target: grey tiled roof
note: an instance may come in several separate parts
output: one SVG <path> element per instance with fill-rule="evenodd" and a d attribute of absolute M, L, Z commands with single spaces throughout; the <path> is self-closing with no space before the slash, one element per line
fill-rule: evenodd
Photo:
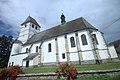
<path fill-rule="evenodd" d="M 62 24 L 52 28 L 46 30 L 38 33 L 38 34 L 33 35 L 24 45 L 30 44 L 33 43 L 40 41 L 41 41 L 51 38 L 59 36 L 64 34 L 71 33 L 77 31 L 88 29 L 92 29 L 97 30 L 96 28 L 89 23 L 83 18 L 82 17 L 77 19 L 76 19 L 68 22 L 64 24 Z"/>
<path fill-rule="evenodd" d="M 40 27 L 40 26 L 35 19 L 30 16 L 26 17 L 28 18 L 20 25 L 23 25 L 29 22 L 31 22 Z"/>
<path fill-rule="evenodd" d="M 23 44 L 22 41 L 16 39 L 14 42 L 15 43 L 19 43 Z"/>
<path fill-rule="evenodd" d="M 33 60 L 38 54 L 39 53 L 30 53 L 27 57 L 22 60 L 24 61 Z"/>

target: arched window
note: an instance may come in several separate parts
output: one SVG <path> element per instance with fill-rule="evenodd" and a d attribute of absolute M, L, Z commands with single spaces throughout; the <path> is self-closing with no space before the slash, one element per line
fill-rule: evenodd
<path fill-rule="evenodd" d="M 93 41 L 97 44 L 98 44 L 97 38 L 95 34 L 92 34 Z"/>
<path fill-rule="evenodd" d="M 34 24 L 32 24 L 32 28 L 34 28 Z"/>
<path fill-rule="evenodd" d="M 88 45 L 86 37 L 83 33 L 81 36 L 82 44 L 84 45 Z"/>
<path fill-rule="evenodd" d="M 36 46 L 36 52 L 38 52 L 38 46 Z"/>
<path fill-rule="evenodd" d="M 29 51 L 27 47 L 26 50 L 27 53 Z"/>
<path fill-rule="evenodd" d="M 37 26 L 35 28 L 37 31 Z"/>
<path fill-rule="evenodd" d="M 74 37 L 72 37 L 70 38 L 71 46 L 71 47 L 75 47 L 75 42 Z"/>
<path fill-rule="evenodd" d="M 48 46 L 48 52 L 51 52 L 51 43 L 49 43 Z"/>

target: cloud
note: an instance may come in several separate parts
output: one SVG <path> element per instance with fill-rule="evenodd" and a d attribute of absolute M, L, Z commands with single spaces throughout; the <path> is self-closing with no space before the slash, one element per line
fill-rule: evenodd
<path fill-rule="evenodd" d="M 60 16 L 62 12 L 64 13 L 66 17 L 66 21 L 70 21 L 74 19 L 78 18 L 82 16 L 83 17 L 93 25 L 101 31 L 105 33 L 105 37 L 107 40 L 108 41 L 112 41 L 118 39 L 120 39 L 119 37 L 120 33 L 117 32 L 120 32 L 119 28 L 120 22 L 119 20 L 114 23 L 115 24 L 109 25 L 109 24 L 113 22 L 117 19 L 120 18 L 120 13 L 119 15 L 120 9 L 120 0 L 82 0 L 44 0 L 0 0 L 0 20 L 5 24 L 7 24 L 3 26 L 9 26 L 9 30 L 8 28 L 6 32 L 7 35 L 7 32 L 12 32 L 10 33 L 16 36 L 18 32 L 20 29 L 20 25 L 27 17 L 29 15 L 36 19 L 41 26 L 42 27 L 41 30 L 44 30 L 55 26 L 59 24 L 60 24 Z M 6 29 L 3 27 L 1 28 L 0 28 L 2 31 Z M 112 35 L 113 36 L 112 38 L 108 35 Z M 109 27 L 107 26 L 108 24 L 109 26 Z M 64 11 L 61 11 L 62 10 Z"/>

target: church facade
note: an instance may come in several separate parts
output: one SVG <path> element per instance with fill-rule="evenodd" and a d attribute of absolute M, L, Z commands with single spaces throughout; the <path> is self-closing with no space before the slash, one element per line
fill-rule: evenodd
<path fill-rule="evenodd" d="M 89 64 L 102 63 L 110 61 L 113 59 L 115 59 L 118 57 L 114 48 L 115 47 L 110 48 L 110 51 L 106 43 L 102 32 L 97 29 L 88 22 L 82 17 L 68 22 L 65 21 L 65 17 L 62 13 L 61 18 L 61 24 L 59 25 L 43 31 L 40 31 L 41 26 L 39 25 L 35 19 L 30 16 L 28 16 L 26 20 L 21 24 L 21 28 L 18 40 L 15 41 L 12 47 L 11 53 L 8 65 L 17 65 L 29 67 L 29 66 L 48 65 L 58 65 L 62 63 L 66 63 L 81 64 Z"/>

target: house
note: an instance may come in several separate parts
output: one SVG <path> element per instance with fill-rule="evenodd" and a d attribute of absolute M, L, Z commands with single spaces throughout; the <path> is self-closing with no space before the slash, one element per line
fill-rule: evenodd
<path fill-rule="evenodd" d="M 117 53 L 119 60 L 120 58 L 120 40 L 115 40 L 117 41 L 114 41 L 108 44 L 109 48 L 112 47 L 110 48 L 114 48 Z"/>
<path fill-rule="evenodd" d="M 29 67 L 30 66 L 50 65 L 57 65 L 63 63 L 67 63 L 65 62 L 76 64 L 91 64 L 108 62 L 109 61 L 113 59 L 111 58 L 117 59 L 115 58 L 119 58 L 115 52 L 113 57 L 112 54 L 114 53 L 110 53 L 107 45 L 105 42 L 105 40 L 102 32 L 97 29 L 88 22 L 82 17 L 79 18 L 68 22 L 65 21 L 65 17 L 63 13 L 60 18 L 61 18 L 61 24 L 46 30 L 42 31 L 40 31 L 41 26 L 39 25 L 35 19 L 30 16 L 28 16 L 26 20 L 21 24 L 21 28 L 18 40 L 15 41 L 12 47 L 12 49 L 8 65 L 17 65 Z"/>

